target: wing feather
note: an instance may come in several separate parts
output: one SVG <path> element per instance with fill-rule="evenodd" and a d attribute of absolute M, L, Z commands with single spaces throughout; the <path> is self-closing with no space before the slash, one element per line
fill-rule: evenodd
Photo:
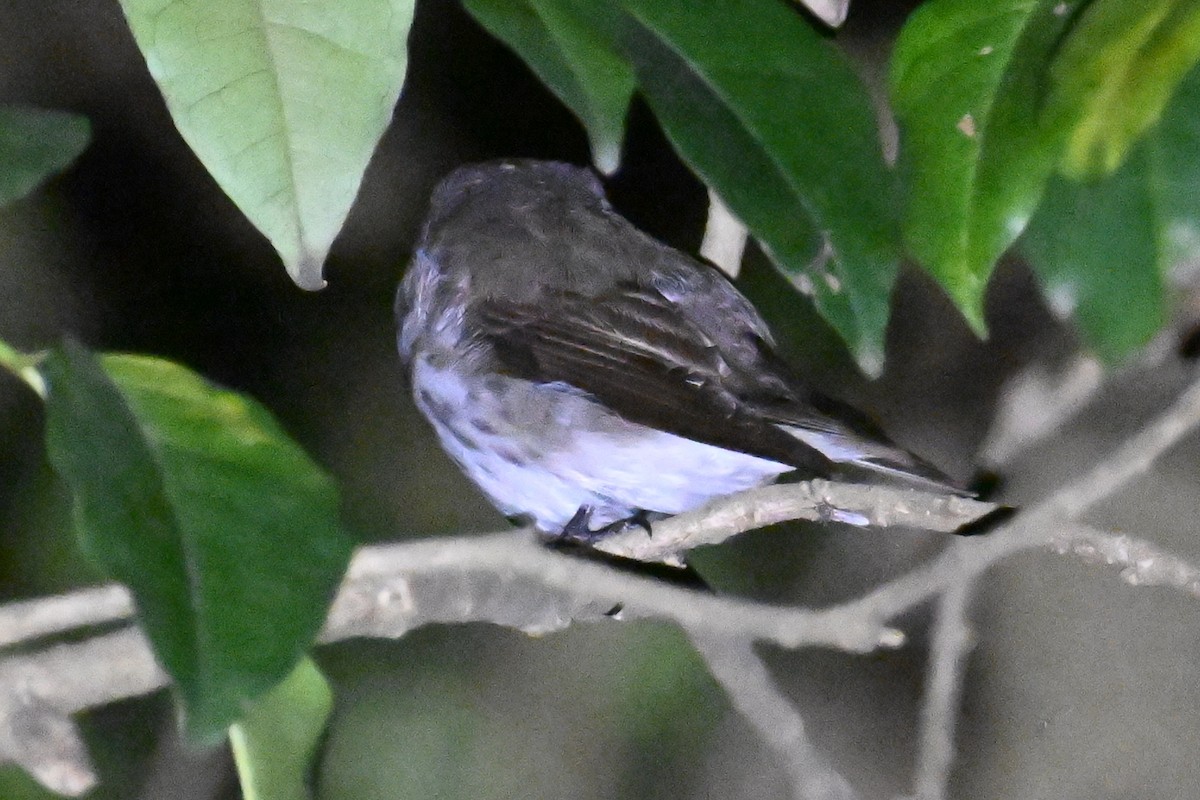
<path fill-rule="evenodd" d="M 706 336 L 664 301 L 620 290 L 593 299 L 563 294 L 547 302 L 532 304 L 487 300 L 476 306 L 479 326 L 507 373 L 541 383 L 563 382 L 588 393 L 626 419 L 691 439 L 791 465 L 814 477 L 829 473 L 830 463 L 820 452 L 753 412 L 726 386 L 723 377 L 734 372 Z"/>

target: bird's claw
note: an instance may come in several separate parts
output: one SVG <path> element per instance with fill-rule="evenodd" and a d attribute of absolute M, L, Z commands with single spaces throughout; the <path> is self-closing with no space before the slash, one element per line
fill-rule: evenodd
<path fill-rule="evenodd" d="M 589 544 L 593 544 L 611 535 L 620 533 L 632 527 L 639 527 L 645 530 L 648 537 L 652 535 L 650 512 L 643 510 L 638 510 L 630 517 L 618 520 L 596 529 L 590 528 L 590 521 L 595 507 L 583 504 L 560 531 L 559 538 Z"/>

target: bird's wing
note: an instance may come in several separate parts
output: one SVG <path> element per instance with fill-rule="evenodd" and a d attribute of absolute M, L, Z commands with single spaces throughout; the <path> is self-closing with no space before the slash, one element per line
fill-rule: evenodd
<path fill-rule="evenodd" d="M 623 284 L 591 297 L 565 292 L 543 295 L 536 303 L 519 303 L 492 298 L 478 302 L 472 310 L 483 336 L 506 373 L 540 383 L 566 383 L 589 394 L 627 420 L 698 441 L 791 465 L 809 477 L 829 474 L 830 461 L 816 449 L 755 412 L 737 393 L 738 371 L 704 332 L 654 289 Z"/>
<path fill-rule="evenodd" d="M 935 467 L 892 443 L 867 416 L 804 385 L 759 336 L 756 317 L 741 329 L 725 315 L 716 343 L 708 328 L 694 321 L 695 312 L 666 299 L 657 289 L 623 284 L 593 297 L 567 293 L 544 295 L 537 303 L 517 303 L 494 299 L 482 300 L 475 309 L 480 327 L 505 372 L 538 383 L 562 382 L 588 393 L 625 419 L 706 443 L 791 465 L 808 477 L 829 476 L 836 461 L 929 490 L 962 493 L 961 489 Z"/>

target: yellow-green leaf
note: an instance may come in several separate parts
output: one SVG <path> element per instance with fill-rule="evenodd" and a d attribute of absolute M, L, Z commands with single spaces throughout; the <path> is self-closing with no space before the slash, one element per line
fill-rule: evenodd
<path fill-rule="evenodd" d="M 1133 144 L 1158 120 L 1180 81 L 1200 57 L 1200 3 L 1196 0 L 1095 0 L 1084 8 L 1050 67 L 1052 88 L 1043 119 L 1070 130 L 1061 166 L 1063 173 L 1075 179 L 1100 176 L 1116 170 Z"/>

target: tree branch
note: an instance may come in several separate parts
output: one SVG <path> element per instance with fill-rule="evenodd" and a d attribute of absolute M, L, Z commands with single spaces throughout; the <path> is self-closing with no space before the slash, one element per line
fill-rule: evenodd
<path fill-rule="evenodd" d="M 420 541 L 360 549 L 355 557 L 320 638 L 325 642 L 356 636 L 394 637 L 431 622 L 488 621 L 532 632 L 555 630 L 575 621 L 603 619 L 619 603 L 628 615 L 668 619 L 708 642 L 771 642 L 785 647 L 818 646 L 856 652 L 903 644 L 904 634 L 885 625 L 896 615 L 947 592 L 935 637 L 935 654 L 925 718 L 941 727 L 926 733 L 918 772 L 921 787 L 933 798 L 947 780 L 952 733 L 944 724 L 957 702 L 958 667 L 967 649 L 953 624 L 956 604 L 965 604 L 970 585 L 987 569 L 1014 553 L 1041 546 L 1122 567 L 1122 577 L 1131 584 L 1166 586 L 1200 597 L 1200 568 L 1141 540 L 1096 529 L 1073 520 L 1144 470 L 1200 421 L 1200 382 L 1185 391 L 1171 407 L 1098 466 L 984 538 L 955 540 L 933 561 L 853 601 L 821 610 L 785 608 L 689 591 L 547 550 L 527 531 Z M 167 683 L 140 631 L 131 627 L 75 643 L 58 645 L 0 660 L 0 761 L 18 762 L 51 790 L 79 795 L 96 780 L 68 715 L 81 710 L 160 688 Z M 654 534 L 670 544 L 660 555 L 721 539 L 756 526 L 795 517 L 821 519 L 850 510 L 882 525 L 939 526 L 978 514 L 982 505 L 887 488 L 819 484 L 765 488 L 717 502 L 704 511 L 656 524 Z M 11 646 L 67 629 L 72 613 L 86 626 L 126 619 L 132 609 L 122 588 L 102 587 L 59 597 L 14 604 L 0 609 L 0 641 Z M 737 705 L 761 704 L 773 687 L 749 677 L 743 685 L 726 683 Z M 714 672 L 746 666 L 749 652 L 718 649 Z M 803 724 L 791 708 L 778 740 L 802 744 Z"/>
<path fill-rule="evenodd" d="M 11 603 L 0 607 L 0 648 L 86 626 L 127 619 L 133 616 L 134 610 L 131 595 L 125 587 L 113 584 L 57 596 Z"/>
<path fill-rule="evenodd" d="M 949 533 L 977 520 L 996 509 L 995 505 L 969 499 L 894 487 L 813 481 L 797 484 L 769 486 L 718 499 L 699 509 L 655 523 L 651 532 L 635 527 L 601 541 L 596 547 L 613 554 L 645 561 L 674 561 L 682 552 L 704 545 L 718 544 L 737 534 L 785 521 L 803 520 L 823 522 L 850 521 L 859 526 L 881 528 L 900 527 Z"/>
<path fill-rule="evenodd" d="M 93 788 L 97 779 L 84 745 L 71 718 L 73 713 L 128 697 L 147 693 L 167 684 L 167 676 L 160 670 L 142 633 L 132 626 L 119 631 L 97 636 L 78 643 L 57 645 L 28 655 L 11 656 L 0 662 L 0 762 L 17 763 L 50 791 L 75 797 Z"/>

